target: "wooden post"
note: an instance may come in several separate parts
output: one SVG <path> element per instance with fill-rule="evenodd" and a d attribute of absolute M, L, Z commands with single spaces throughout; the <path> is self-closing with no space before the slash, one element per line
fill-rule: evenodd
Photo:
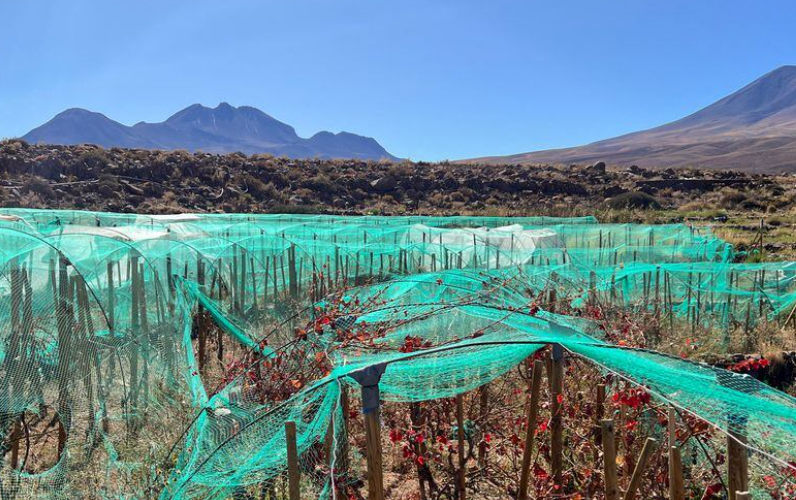
<path fill-rule="evenodd" d="M 489 408 L 488 404 L 489 402 L 489 384 L 485 384 L 479 388 L 479 425 L 485 435 L 487 431 L 486 424 L 488 418 Z M 478 453 L 478 464 L 479 468 L 484 468 L 486 465 L 486 461 L 487 443 L 483 438 L 479 444 Z"/>
<path fill-rule="evenodd" d="M 598 422 L 602 420 L 604 416 L 605 408 L 606 388 L 605 384 L 599 384 L 597 387 L 597 394 L 595 411 Z"/>
<path fill-rule="evenodd" d="M 551 397 L 551 422 L 550 426 L 551 432 L 551 466 L 554 484 L 560 486 L 562 482 L 563 456 L 563 435 L 562 406 L 559 402 L 559 398 L 563 396 L 563 347 L 558 344 L 552 344 Z"/>
<path fill-rule="evenodd" d="M 749 486 L 748 459 L 747 452 L 745 445 L 746 441 L 744 437 L 734 432 L 730 431 L 727 438 L 727 442 L 728 458 L 727 462 L 728 472 L 728 487 L 730 500 L 737 500 L 737 492 L 747 490 Z"/>
<path fill-rule="evenodd" d="M 735 500 L 751 500 L 752 497 L 748 491 L 739 491 L 735 492 Z"/>
<path fill-rule="evenodd" d="M 619 492 L 616 462 L 615 434 L 613 421 L 609 419 L 603 419 L 601 423 L 603 450 L 605 493 L 606 500 L 619 500 Z"/>
<path fill-rule="evenodd" d="M 203 375 L 205 371 L 206 359 L 207 325 L 205 319 L 203 306 L 199 305 L 197 309 L 198 313 L 196 317 L 197 324 L 198 350 L 198 365 L 199 373 Z M 202 259 L 197 260 L 197 282 L 200 287 L 201 292 L 205 293 L 204 284 L 205 286 L 205 270 Z M 235 269 L 237 266 L 237 262 L 235 259 Z M 232 281 L 234 290 L 234 278 Z M 234 305 L 234 297 L 233 302 Z"/>
<path fill-rule="evenodd" d="M 679 447 L 675 446 L 671 446 L 669 450 L 669 486 L 670 500 L 684 500 L 685 498 L 683 475 L 682 460 Z"/>
<path fill-rule="evenodd" d="M 336 456 L 334 466 L 332 470 L 333 474 L 337 478 L 341 477 L 346 478 L 348 474 L 349 464 L 348 424 L 349 412 L 349 402 L 347 389 L 344 384 L 341 388 L 340 400 L 341 408 L 343 414 L 342 421 L 342 427 L 340 431 L 341 434 L 338 439 L 338 448 L 336 451 Z M 340 485 L 336 479 L 335 486 L 339 495 L 343 495 L 339 498 L 345 498 L 345 490 L 344 485 Z"/>
<path fill-rule="evenodd" d="M 131 431 L 135 434 L 137 427 L 137 419 L 139 416 L 137 410 L 137 398 L 139 383 L 139 342 L 135 341 L 131 343 L 131 348 L 128 353 L 130 368 L 130 380 L 126 405 L 132 417 L 128 419 Z M 140 305 L 141 295 L 139 292 L 140 282 L 138 254 L 133 254 L 128 262 L 129 268 L 131 303 L 130 316 L 131 334 L 134 339 L 141 335 L 140 324 Z"/>
<path fill-rule="evenodd" d="M 626 492 L 624 496 L 624 500 L 633 500 L 642 478 L 642 476 L 654 452 L 658 442 L 652 438 L 647 438 L 644 444 L 638 461 L 636 465 Z"/>
<path fill-rule="evenodd" d="M 13 258 L 11 262 L 10 276 L 11 280 L 11 332 L 9 344 L 6 348 L 6 372 L 14 372 L 17 364 L 17 359 L 22 358 L 21 339 L 25 333 L 20 326 L 22 313 L 24 289 L 23 278 L 24 272 L 18 268 L 17 259 Z M 13 413 L 3 416 L 13 420 L 10 436 L 11 467 L 16 470 L 18 466 L 21 433 L 20 424 L 20 416 Z M 19 383 L 17 374 L 7 376 L 4 390 L 9 390 L 12 401 L 16 396 Z"/>
<path fill-rule="evenodd" d="M 594 424 L 591 427 L 591 435 L 596 445 L 592 450 L 595 464 L 600 458 L 600 451 L 602 443 L 601 426 L 601 422 L 605 417 L 605 410 L 606 388 L 605 384 L 600 384 L 596 387 L 595 416 Z"/>
<path fill-rule="evenodd" d="M 349 407 L 347 391 L 345 385 L 340 386 L 339 408 L 342 415 L 341 421 L 338 429 L 338 422 L 336 417 L 332 416 L 324 441 L 324 457 L 326 458 L 331 474 L 332 486 L 339 498 L 347 498 L 345 481 L 341 482 L 339 478 L 346 478 L 349 465 L 348 457 L 349 453 L 348 440 L 348 417 Z"/>
<path fill-rule="evenodd" d="M 425 462 L 421 463 L 416 460 L 416 468 L 418 479 L 418 484 L 420 496 L 420 500 L 427 500 L 428 496 L 426 493 L 426 483 L 428 483 L 428 488 L 433 492 L 436 488 L 429 466 Z M 421 433 L 425 425 L 425 415 L 420 403 L 410 403 L 410 419 L 413 431 L 417 433 Z M 426 456 L 427 450 L 425 441 L 414 442 L 415 451 L 418 456 Z"/>
<path fill-rule="evenodd" d="M 298 464 L 298 456 L 296 438 L 296 426 L 294 421 L 285 421 L 285 428 L 287 451 L 289 490 L 289 500 L 300 500 L 300 476 Z"/>
<path fill-rule="evenodd" d="M 366 438 L 366 447 L 368 478 L 368 496 L 369 500 L 383 500 L 384 496 L 383 487 L 382 466 L 381 445 L 379 415 L 378 410 L 374 410 L 364 415 Z"/>
<path fill-rule="evenodd" d="M 527 417 L 526 419 L 527 427 L 525 443 L 523 454 L 520 485 L 519 484 L 518 500 L 526 500 L 530 476 L 530 470 L 536 425 L 538 414 L 540 391 L 542 372 L 544 368 L 544 363 L 540 360 L 535 360 L 533 367 L 530 401 L 527 410 Z"/>
<path fill-rule="evenodd" d="M 58 457 L 60 458 L 65 450 L 67 436 L 66 425 L 71 425 L 71 417 L 68 402 L 68 396 L 70 387 L 67 382 L 69 373 L 71 369 L 71 359 L 72 345 L 71 336 L 74 329 L 73 311 L 71 302 L 72 294 L 70 283 L 68 266 L 72 265 L 62 256 L 59 260 L 58 283 L 58 302 L 56 303 L 57 339 L 59 347 L 58 352 L 58 367 L 60 375 L 58 383 L 58 401 L 57 406 L 58 426 Z"/>
<path fill-rule="evenodd" d="M 296 249 L 295 244 L 291 244 L 288 250 L 289 268 L 289 291 L 291 298 L 296 299 L 298 296 L 298 288 L 297 283 L 298 283 L 296 267 Z"/>
<path fill-rule="evenodd" d="M 669 492 L 670 500 L 683 500 L 685 496 L 684 490 L 682 461 L 679 447 L 677 446 L 676 433 L 676 413 L 674 407 L 670 406 L 668 412 L 668 426 L 669 448 Z"/>
<path fill-rule="evenodd" d="M 463 411 L 463 397 L 461 393 L 456 396 L 457 439 L 458 441 L 458 462 L 459 466 L 458 475 L 458 488 L 457 486 L 459 500 L 466 500 L 465 485 L 466 466 L 465 447 L 464 443 L 465 437 Z"/>
<path fill-rule="evenodd" d="M 18 469 L 19 465 L 19 458 L 20 442 L 22 438 L 22 434 L 20 426 L 19 418 L 15 418 L 14 422 L 13 422 L 10 436 L 11 444 L 11 460 L 10 464 L 12 469 L 14 470 Z"/>

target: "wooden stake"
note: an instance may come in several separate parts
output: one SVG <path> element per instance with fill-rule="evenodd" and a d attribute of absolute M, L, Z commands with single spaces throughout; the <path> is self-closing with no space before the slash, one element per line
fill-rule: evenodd
<path fill-rule="evenodd" d="M 667 423 L 668 433 L 668 441 L 669 447 L 673 447 L 677 446 L 676 439 L 676 414 L 674 408 L 670 406 L 668 410 L 668 419 Z"/>
<path fill-rule="evenodd" d="M 536 360 L 534 363 L 532 376 L 530 401 L 527 410 L 527 416 L 526 420 L 527 426 L 525 444 L 523 454 L 520 485 L 519 484 L 518 500 L 526 500 L 530 476 L 530 470 L 539 405 L 540 391 L 542 372 L 545 366 L 541 360 Z"/>
<path fill-rule="evenodd" d="M 291 298 L 296 299 L 298 296 L 297 278 L 296 261 L 296 249 L 295 244 L 291 244 L 288 251 L 289 265 L 289 291 Z"/>
<path fill-rule="evenodd" d="M 200 304 L 197 309 L 198 313 L 196 317 L 197 323 L 198 351 L 198 365 L 199 373 L 203 375 L 205 371 L 206 359 L 207 326 L 204 315 L 204 309 Z M 197 282 L 200 287 L 200 291 L 204 294 L 205 276 L 205 270 L 202 260 L 197 260 Z M 237 268 L 237 260 L 234 260 L 234 267 Z M 234 288 L 234 278 L 233 281 L 233 290 Z"/>
<path fill-rule="evenodd" d="M 343 385 L 341 388 L 340 401 L 342 413 L 343 414 L 341 431 L 338 440 L 338 448 L 336 451 L 336 457 L 333 471 L 336 477 L 347 477 L 349 466 L 348 424 L 349 412 L 349 402 L 347 388 Z M 344 487 L 338 484 L 334 484 L 339 494 L 344 494 Z"/>
<path fill-rule="evenodd" d="M 684 500 L 685 496 L 684 487 L 682 461 L 681 455 L 679 447 L 671 446 L 669 450 L 669 492 L 670 500 Z"/>
<path fill-rule="evenodd" d="M 735 492 L 735 500 L 751 500 L 752 497 L 748 491 L 739 491 Z"/>
<path fill-rule="evenodd" d="M 619 500 L 619 492 L 616 462 L 615 437 L 613 420 L 606 419 L 601 421 L 603 449 L 605 492 L 605 496 L 606 500 Z"/>
<path fill-rule="evenodd" d="M 458 441 L 458 461 L 459 465 L 458 476 L 458 496 L 459 500 L 466 500 L 465 483 L 466 468 L 465 453 L 465 447 L 464 443 L 465 439 L 463 409 L 463 397 L 461 393 L 456 396 L 457 439 Z"/>
<path fill-rule="evenodd" d="M 550 426 L 551 432 L 551 466 L 554 484 L 561 486 L 562 482 L 563 458 L 563 436 L 562 405 L 558 402 L 563 393 L 563 348 L 558 344 L 552 344 L 551 396 L 551 422 Z"/>
<path fill-rule="evenodd" d="M 294 421 L 285 421 L 285 429 L 287 449 L 288 474 L 289 486 L 289 500 L 300 500 L 300 475 L 298 465 L 298 456 L 296 438 L 296 426 Z"/>
<path fill-rule="evenodd" d="M 130 314 L 131 335 L 136 340 L 131 343 L 131 348 L 128 353 L 130 376 L 129 391 L 126 402 L 128 409 L 132 417 L 128 419 L 129 429 L 134 435 L 137 428 L 137 424 L 136 420 L 138 416 L 137 407 L 137 398 L 139 383 L 139 336 L 141 335 L 140 322 L 140 306 L 141 294 L 139 293 L 140 281 L 138 255 L 132 255 L 128 261 L 129 268 L 128 275 L 130 282 L 131 305 Z"/>
<path fill-rule="evenodd" d="M 11 460 L 10 464 L 13 471 L 19 468 L 19 455 L 20 443 L 22 436 L 19 419 L 15 418 L 14 422 L 13 422 L 10 436 L 11 444 Z"/>
<path fill-rule="evenodd" d="M 59 347 L 58 352 L 58 365 L 60 373 L 68 373 L 71 365 L 71 353 L 72 345 L 71 336 L 74 329 L 74 319 L 71 301 L 72 295 L 70 284 L 68 267 L 70 263 L 62 256 L 59 260 L 58 277 L 58 300 L 56 304 L 57 338 Z M 70 388 L 65 375 L 59 378 L 57 406 L 58 418 L 58 457 L 60 458 L 65 450 L 67 437 L 66 426 L 71 424 L 71 417 L 68 402 Z"/>
<path fill-rule="evenodd" d="M 684 490 L 682 462 L 680 451 L 677 445 L 676 432 L 676 413 L 674 407 L 670 406 L 668 412 L 668 420 L 667 424 L 668 430 L 669 458 L 669 492 L 670 500 L 683 500 L 685 495 Z"/>
<path fill-rule="evenodd" d="M 13 371 L 17 366 L 17 359 L 22 358 L 20 337 L 26 333 L 21 331 L 20 325 L 22 313 L 24 289 L 22 278 L 23 274 L 17 265 L 17 261 L 15 257 L 11 262 L 10 276 L 11 280 L 11 331 L 10 340 L 6 353 L 6 371 Z M 10 436 L 11 465 L 12 469 L 17 469 L 18 464 L 21 434 L 19 416 L 13 413 L 7 416 L 13 420 Z M 19 383 L 15 375 L 7 377 L 5 390 L 9 390 L 11 398 L 15 398 Z"/>
<path fill-rule="evenodd" d="M 488 418 L 489 408 L 489 384 L 485 384 L 479 388 L 479 424 L 483 432 L 487 433 L 486 423 Z M 478 454 L 478 465 L 481 469 L 486 466 L 486 459 L 487 445 L 486 441 L 482 439 L 483 440 L 479 443 Z"/>
<path fill-rule="evenodd" d="M 601 384 L 597 386 L 596 415 L 598 422 L 602 420 L 604 415 L 604 407 L 606 395 L 606 388 L 605 384 Z"/>
<path fill-rule="evenodd" d="M 644 472 L 654 452 L 658 442 L 652 438 L 647 438 L 642 449 L 641 454 L 631 477 L 631 479 L 626 492 L 624 496 L 624 500 L 633 500 L 642 478 Z"/>
<path fill-rule="evenodd" d="M 420 496 L 420 500 L 427 500 L 428 496 L 426 492 L 426 488 L 427 482 L 429 490 L 434 491 L 438 488 L 434 481 L 428 463 L 416 461 L 416 470 L 418 478 L 418 484 Z M 423 409 L 420 403 L 410 403 L 410 408 L 409 413 L 413 431 L 417 433 L 421 433 L 425 425 L 426 419 Z M 425 440 L 414 444 L 415 451 L 418 456 L 426 456 L 427 450 Z"/>
<path fill-rule="evenodd" d="M 381 438 L 380 434 L 379 413 L 378 408 L 364 414 L 364 421 L 366 437 L 366 448 L 368 479 L 368 496 L 369 500 L 384 500 L 384 492 L 382 471 Z"/>
<path fill-rule="evenodd" d="M 738 500 L 736 495 L 738 491 L 746 491 L 749 486 L 748 459 L 747 452 L 745 445 L 746 439 L 742 436 L 731 431 L 727 438 L 728 462 L 727 460 L 728 474 L 728 487 L 730 500 Z"/>

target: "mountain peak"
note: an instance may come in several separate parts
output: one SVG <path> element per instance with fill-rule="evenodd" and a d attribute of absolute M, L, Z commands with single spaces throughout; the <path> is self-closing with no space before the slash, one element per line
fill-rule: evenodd
<path fill-rule="evenodd" d="M 248 154 L 263 153 L 300 158 L 313 157 L 330 158 L 397 159 L 391 155 L 372 138 L 346 133 L 322 135 L 304 139 L 298 136 L 292 126 L 286 124 L 251 106 L 236 107 L 222 101 L 213 109 L 198 103 L 189 106 L 177 112 L 161 123 L 138 122 L 131 128 L 114 121 L 102 114 L 79 108 L 68 109 L 58 114 L 50 121 L 26 134 L 24 138 L 32 143 L 74 144 L 91 143 L 107 147 L 124 147 L 171 150 L 175 149 L 198 150 L 220 153 L 241 151 Z"/>
<path fill-rule="evenodd" d="M 681 120 L 659 127 L 659 131 L 683 130 L 687 129 L 691 139 L 696 135 L 736 134 L 741 133 L 748 136 L 777 135 L 778 124 L 784 120 L 796 125 L 796 66 L 783 66 L 766 74 L 726 97 L 707 107 Z"/>
<path fill-rule="evenodd" d="M 774 74 L 783 73 L 792 75 L 796 75 L 796 65 L 783 65 L 770 72 L 769 75 Z"/>
<path fill-rule="evenodd" d="M 75 107 L 73 108 L 69 108 L 57 114 L 54 118 L 63 119 L 96 119 L 111 120 L 101 113 L 95 112 L 82 108 Z"/>
<path fill-rule="evenodd" d="M 745 168 L 755 170 L 796 170 L 796 65 L 785 65 L 771 71 L 744 86 L 737 91 L 686 117 L 654 128 L 578 147 L 527 153 L 505 157 L 486 158 L 489 163 L 513 162 L 528 163 L 581 163 L 603 161 L 617 165 L 637 165 L 651 167 L 670 167 L 701 166 L 715 168 Z"/>

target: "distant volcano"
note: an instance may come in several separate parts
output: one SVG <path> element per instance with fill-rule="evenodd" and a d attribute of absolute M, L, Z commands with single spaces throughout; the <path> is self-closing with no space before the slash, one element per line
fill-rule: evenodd
<path fill-rule="evenodd" d="M 86 143 L 110 147 L 174 150 L 179 149 L 217 153 L 240 152 L 248 154 L 265 153 L 296 158 L 345 158 L 398 160 L 380 145 L 375 139 L 346 132 L 334 133 L 322 131 L 307 139 L 299 137 L 292 127 L 255 108 L 246 106 L 236 107 L 222 102 L 215 109 L 196 104 L 182 110 L 160 123 L 138 123 L 133 126 L 126 126 L 98 113 L 76 108 L 64 111 L 22 137 L 29 142 L 69 145 Z"/>
<path fill-rule="evenodd" d="M 796 66 L 784 66 L 763 76 L 738 91 L 687 117 L 658 127 L 578 147 L 540 151 L 507 156 L 482 158 L 475 160 L 488 163 L 523 163 L 527 164 L 546 163 L 588 163 L 600 160 L 616 165 L 636 165 L 648 167 L 687 167 L 726 168 L 762 171 L 796 171 Z"/>

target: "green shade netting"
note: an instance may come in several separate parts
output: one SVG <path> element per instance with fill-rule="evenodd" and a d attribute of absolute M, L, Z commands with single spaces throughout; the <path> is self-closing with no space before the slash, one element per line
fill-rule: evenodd
<path fill-rule="evenodd" d="M 66 435 L 63 451 L 47 464 L 0 467 L 0 493 L 3 498 L 72 498 L 91 490 L 96 498 L 228 499 L 256 486 L 268 487 L 286 468 L 284 421 L 297 423 L 298 451 L 309 472 L 303 495 L 307 498 L 330 496 L 334 468 L 318 466 L 327 435 L 340 437 L 342 388 L 357 386 L 350 374 L 386 362 L 380 389 L 384 401 L 413 402 L 452 397 L 498 379 L 545 345 L 556 344 L 611 373 L 644 386 L 655 396 L 724 430 L 743 434 L 757 453 L 779 466 L 796 459 L 796 406 L 793 398 L 747 377 L 652 351 L 615 347 L 593 318 L 595 309 L 617 309 L 651 318 L 675 332 L 694 331 L 728 353 L 739 333 L 785 321 L 796 305 L 796 262 L 735 264 L 733 248 L 707 229 L 681 225 L 600 224 L 593 218 L 366 217 L 228 214 L 139 215 L 68 211 L 2 209 L 0 217 L 0 429 L 6 437 L 20 421 L 60 421 Z M 198 358 L 197 317 L 211 317 L 218 360 L 203 369 Z M 298 380 L 296 374 L 322 359 L 329 369 Z M 356 332 L 379 332 L 371 343 L 356 342 Z M 402 353 L 406 339 L 417 339 L 425 348 Z M 556 312 L 539 308 L 555 296 Z M 344 330 L 353 332 L 354 341 L 338 336 Z M 321 321 L 333 315 L 334 327 Z"/>

